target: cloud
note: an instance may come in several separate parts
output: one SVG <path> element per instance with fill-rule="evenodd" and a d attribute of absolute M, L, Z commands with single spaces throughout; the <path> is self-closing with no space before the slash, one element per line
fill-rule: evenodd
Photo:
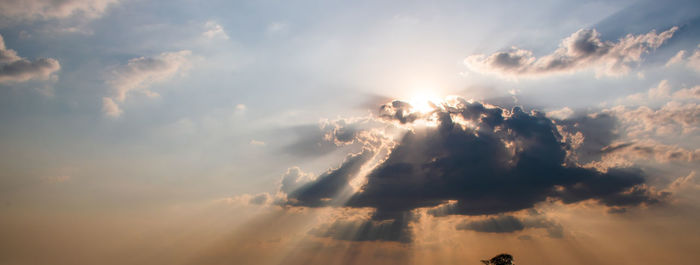
<path fill-rule="evenodd" d="M 6 83 L 23 82 L 34 79 L 39 80 L 47 80 L 56 72 L 61 68 L 59 63 L 56 59 L 50 58 L 40 58 L 33 61 L 20 57 L 15 50 L 9 49 L 5 46 L 4 40 L 0 34 L 0 83 Z"/>
<path fill-rule="evenodd" d="M 435 121 L 434 126 L 414 127 L 406 133 L 389 155 L 368 173 L 364 185 L 354 194 L 349 184 L 377 151 L 367 146 L 362 152 L 349 155 L 339 168 L 332 169 L 288 194 L 287 206 L 299 206 L 312 207 L 331 206 L 375 209 L 370 219 L 377 222 L 394 220 L 420 208 L 429 208 L 428 213 L 435 216 L 458 215 L 480 215 L 501 214 L 533 208 L 536 203 L 554 200 L 567 204 L 591 200 L 610 206 L 630 206 L 656 203 L 662 198 L 644 186 L 645 176 L 641 170 L 634 168 L 611 168 L 604 172 L 591 168 L 585 168 L 566 160 L 567 147 L 553 121 L 540 112 L 526 112 L 517 107 L 511 110 L 455 98 L 437 107 L 431 116 Z M 405 115 L 390 115 L 401 122 Z M 346 199 L 341 195 L 352 194 Z"/>
<path fill-rule="evenodd" d="M 271 197 L 269 194 L 265 193 L 261 193 L 261 194 L 256 195 L 249 199 L 249 203 L 251 204 L 258 205 L 263 205 L 270 201 L 271 201 Z"/>
<path fill-rule="evenodd" d="M 238 104 L 235 106 L 235 110 L 238 112 L 243 112 L 247 110 L 247 106 L 244 104 Z"/>
<path fill-rule="evenodd" d="M 563 229 L 561 225 L 538 215 L 532 215 L 520 218 L 510 215 L 498 215 L 500 216 L 490 218 L 463 222 L 457 225 L 457 230 L 470 230 L 478 232 L 495 233 L 511 233 L 520 231 L 531 228 L 545 228 L 547 231 L 549 236 L 553 238 L 559 238 L 563 237 Z"/>
<path fill-rule="evenodd" d="M 119 2 L 119 0 L 63 0 L 57 1 L 35 0 L 5 0 L 0 2 L 0 15 L 4 18 L 1 20 L 7 24 L 7 20 L 12 21 L 28 21 L 39 20 L 62 19 L 74 16 L 80 16 L 89 19 L 94 19 L 102 16 L 106 9 L 112 4 Z"/>
<path fill-rule="evenodd" d="M 496 233 L 509 233 L 525 229 L 525 226 L 520 219 L 509 215 L 503 215 L 503 216 L 488 218 L 488 219 L 465 222 L 457 225 L 457 230 L 470 230 L 479 232 Z"/>
<path fill-rule="evenodd" d="M 670 67 L 677 64 L 684 65 L 691 69 L 696 70 L 694 71 L 700 72 L 700 49 L 700 45 L 698 45 L 699 48 L 695 49 L 691 55 L 686 58 L 686 51 L 684 50 L 679 51 L 678 53 L 671 58 L 669 60 L 666 64 L 666 67 Z"/>
<path fill-rule="evenodd" d="M 663 164 L 671 161 L 693 163 L 700 161 L 700 149 L 690 150 L 674 145 L 668 145 L 647 139 L 635 142 L 616 142 L 601 149 L 601 153 L 603 154 L 603 158 L 599 161 L 592 163 L 602 168 L 609 167 L 631 165 L 634 161 L 645 160 L 653 160 Z"/>
<path fill-rule="evenodd" d="M 278 35 L 282 35 L 288 32 L 289 28 L 288 24 L 284 22 L 273 22 L 268 25 L 266 29 L 266 34 L 269 36 Z"/>
<path fill-rule="evenodd" d="M 171 78 L 180 71 L 188 69 L 188 57 L 192 53 L 186 50 L 175 52 L 166 52 L 154 57 L 140 57 L 132 59 L 125 65 L 119 67 L 112 71 L 110 79 L 108 83 L 115 88 L 115 99 L 121 102 L 125 100 L 128 93 L 140 89 L 145 93 L 149 94 L 154 93 L 147 90 L 147 87 L 154 83 L 161 82 Z"/>
<path fill-rule="evenodd" d="M 159 96 L 158 94 L 148 89 L 152 84 L 163 82 L 171 78 L 177 74 L 186 71 L 189 67 L 189 58 L 191 52 L 186 50 L 175 52 L 166 52 L 154 57 L 141 57 L 130 59 L 127 64 L 117 67 L 109 74 L 107 82 L 113 89 L 113 95 L 109 97 L 113 103 L 120 103 L 125 101 L 128 95 L 132 92 L 139 92 L 151 97 Z"/>
<path fill-rule="evenodd" d="M 553 110 L 546 113 L 546 116 L 554 119 L 558 119 L 562 120 L 566 119 L 570 117 L 574 114 L 574 111 L 568 107 L 564 107 L 562 108 L 557 110 Z"/>
<path fill-rule="evenodd" d="M 340 147 L 356 144 L 359 145 L 378 145 L 385 141 L 381 135 L 373 132 L 371 128 L 382 126 L 381 122 L 371 118 L 361 118 L 363 119 L 349 120 L 342 119 L 334 120 L 323 120 L 317 125 L 303 125 L 292 128 L 292 133 L 298 137 L 294 142 L 284 147 L 283 152 L 297 156 L 303 156 L 307 157 L 320 156 L 336 150 Z"/>
<path fill-rule="evenodd" d="M 379 117 L 391 120 L 396 120 L 403 124 L 407 123 L 411 123 L 421 117 L 421 114 L 415 111 L 413 106 L 410 103 L 398 100 L 391 101 L 393 102 L 385 104 L 380 107 L 379 113 Z"/>
<path fill-rule="evenodd" d="M 689 135 L 697 132 L 700 125 L 700 106 L 696 103 L 684 103 L 673 101 L 667 103 L 659 109 L 654 109 L 644 106 L 633 108 L 622 106 L 617 106 L 607 110 L 607 112 L 617 117 L 621 123 L 622 128 L 629 136 L 634 138 L 654 136 L 668 136 Z M 695 87 L 687 92 L 695 91 Z"/>
<path fill-rule="evenodd" d="M 481 73 L 495 74 L 507 77 L 533 76 L 544 76 L 559 73 L 569 73 L 589 69 L 595 69 L 597 74 L 615 76 L 628 73 L 631 66 L 642 61 L 642 55 L 661 46 L 667 40 L 672 37 L 678 27 L 674 27 L 658 34 L 653 30 L 646 34 L 636 35 L 629 34 L 615 42 L 600 40 L 600 34 L 594 29 L 581 29 L 561 41 L 559 48 L 552 53 L 539 58 L 534 57 L 531 51 L 512 47 L 510 51 L 500 52 L 489 55 L 480 54 L 468 56 L 464 61 L 467 67 L 473 71 Z"/>
<path fill-rule="evenodd" d="M 669 186 L 669 189 L 676 191 L 681 190 L 687 189 L 692 190 L 700 190 L 700 184 L 698 184 L 695 177 L 696 177 L 696 173 L 695 171 L 691 171 L 687 176 L 683 176 L 678 178 L 672 182 Z"/>
<path fill-rule="evenodd" d="M 215 38 L 224 39 L 229 39 L 229 37 L 226 33 L 221 25 L 213 21 L 207 21 L 204 26 L 206 31 L 202 33 L 203 36 L 209 39 L 217 39 Z"/>
<path fill-rule="evenodd" d="M 672 98 L 678 100 L 686 100 L 690 99 L 695 100 L 700 100 L 700 85 L 688 88 L 684 88 L 676 91 L 672 94 Z"/>
<path fill-rule="evenodd" d="M 332 238 L 337 240 L 354 241 L 391 241 L 407 243 L 412 241 L 409 224 L 413 217 L 408 213 L 404 215 L 396 216 L 391 220 L 378 221 L 365 218 L 356 220 L 338 219 L 329 224 L 325 224 L 311 230 L 309 233 L 315 236 Z"/>
<path fill-rule="evenodd" d="M 618 120 L 614 115 L 604 112 L 572 117 L 564 120 L 557 120 L 557 128 L 559 132 L 568 146 L 567 154 L 570 159 L 582 163 L 600 160 L 602 155 L 601 149 L 609 145 L 619 137 L 617 130 L 619 124 Z"/>
<path fill-rule="evenodd" d="M 264 146 L 267 144 L 263 141 L 255 140 L 254 139 L 249 142 L 250 145 L 259 146 Z"/>
<path fill-rule="evenodd" d="M 684 50 L 680 50 L 678 53 L 668 60 L 665 66 L 667 67 L 671 67 L 673 65 L 678 64 L 683 62 L 686 51 Z"/>
<path fill-rule="evenodd" d="M 110 117 L 119 117 L 122 113 L 123 112 L 119 106 L 112 98 L 104 97 L 103 98 L 103 103 L 102 112 L 106 115 Z"/>
<path fill-rule="evenodd" d="M 249 194 L 243 194 L 236 196 L 219 199 L 216 200 L 216 202 L 220 202 L 232 205 L 239 206 L 263 206 L 267 205 L 273 201 L 273 197 L 267 193 L 260 193 L 255 195 Z"/>
<path fill-rule="evenodd" d="M 313 181 L 308 183 L 289 193 L 287 197 L 287 205 L 313 207 L 319 207 L 331 205 L 337 205 L 342 202 L 338 201 L 338 196 L 342 193 L 347 193 L 351 191 L 350 180 L 359 172 L 363 165 L 373 157 L 375 151 L 368 149 L 364 149 L 359 153 L 348 155 L 341 165 L 337 168 L 329 170 L 321 175 Z"/>
<path fill-rule="evenodd" d="M 281 191 L 288 194 L 296 190 L 303 185 L 309 182 L 313 179 L 313 174 L 308 173 L 304 173 L 299 167 L 290 167 L 282 178 L 280 190 Z"/>
<path fill-rule="evenodd" d="M 682 88 L 672 92 L 672 88 L 667 80 L 661 80 L 657 86 L 651 88 L 646 92 L 632 94 L 618 101 L 619 103 L 629 105 L 651 105 L 661 103 L 674 102 L 678 103 L 687 102 L 691 102 L 700 100 L 700 86 L 696 86 L 688 88 Z"/>

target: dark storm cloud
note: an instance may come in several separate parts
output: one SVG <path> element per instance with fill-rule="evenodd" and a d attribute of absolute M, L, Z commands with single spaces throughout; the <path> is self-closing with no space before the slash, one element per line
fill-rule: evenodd
<path fill-rule="evenodd" d="M 566 151 L 570 148 L 559 133 L 555 123 L 540 112 L 527 113 L 517 107 L 509 111 L 498 107 L 456 98 L 455 102 L 436 108 L 434 115 L 438 125 L 434 127 L 418 127 L 407 133 L 397 144 L 388 157 L 368 174 L 366 183 L 361 190 L 351 196 L 344 206 L 358 208 L 374 208 L 371 221 L 391 221 L 417 208 L 434 207 L 427 212 L 435 216 L 456 215 L 481 215 L 500 214 L 534 208 L 534 204 L 551 199 L 568 204 L 586 200 L 596 200 L 608 206 L 631 206 L 658 202 L 661 197 L 642 185 L 645 181 L 643 172 L 633 168 L 610 168 L 605 172 L 579 166 L 566 160 Z M 329 172 L 289 194 L 288 205 L 316 207 L 326 205 L 341 191 L 347 189 L 351 178 L 373 153 L 367 149 L 362 153 L 350 156 L 338 169 Z M 594 126 L 598 123 L 586 119 L 578 124 Z M 403 104 L 391 102 L 391 108 L 403 108 Z M 399 116 L 404 118 L 408 112 Z"/>
<path fill-rule="evenodd" d="M 497 214 L 531 208 L 537 203 L 550 197 L 571 203 L 595 198 L 613 206 L 617 201 L 626 204 L 637 204 L 651 201 L 634 193 L 628 193 L 629 189 L 644 182 L 642 171 L 627 169 L 612 169 L 605 173 L 572 165 L 565 165 L 565 146 L 562 142 L 553 122 L 541 113 L 536 112 L 529 114 L 516 107 L 509 114 L 499 108 L 463 101 L 457 106 L 439 114 L 439 127 L 409 132 L 393 151 L 388 159 L 368 176 L 368 181 L 361 191 L 351 198 L 347 205 L 355 207 L 372 207 L 378 210 L 376 216 L 382 216 L 383 212 L 401 212 L 423 207 L 435 207 L 449 200 L 457 200 L 456 204 L 431 210 L 434 215 L 460 214 L 465 215 Z M 464 127 L 452 121 L 452 116 L 458 116 L 472 123 L 474 128 Z"/>

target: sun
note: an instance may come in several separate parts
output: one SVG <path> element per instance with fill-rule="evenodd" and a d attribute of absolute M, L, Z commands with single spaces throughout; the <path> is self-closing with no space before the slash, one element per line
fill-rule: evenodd
<path fill-rule="evenodd" d="M 438 95 L 434 93 L 429 90 L 425 90 L 413 94 L 409 99 L 408 102 L 412 106 L 414 111 L 421 113 L 427 113 L 435 110 L 435 105 L 439 105 L 442 100 Z"/>

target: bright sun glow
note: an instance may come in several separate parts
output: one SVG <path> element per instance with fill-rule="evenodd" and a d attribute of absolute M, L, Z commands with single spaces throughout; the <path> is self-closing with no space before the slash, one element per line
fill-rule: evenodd
<path fill-rule="evenodd" d="M 414 110 L 421 113 L 427 113 L 434 110 L 433 105 L 438 105 L 443 100 L 438 96 L 429 90 L 425 90 L 414 94 L 411 96 L 408 102 L 411 104 Z"/>

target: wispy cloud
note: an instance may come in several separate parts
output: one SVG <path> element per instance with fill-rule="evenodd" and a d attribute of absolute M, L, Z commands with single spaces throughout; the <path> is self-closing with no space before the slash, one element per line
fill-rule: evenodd
<path fill-rule="evenodd" d="M 163 82 L 189 69 L 189 57 L 191 53 L 188 49 L 176 52 L 166 52 L 153 57 L 140 57 L 129 60 L 126 65 L 118 66 L 109 74 L 107 83 L 113 88 L 112 95 L 103 102 L 107 105 L 111 105 L 125 101 L 130 93 L 135 92 L 139 92 L 151 97 L 159 96 L 156 92 L 151 91 L 149 88 L 152 84 Z M 112 106 L 107 106 L 102 110 L 113 110 Z M 112 111 L 111 114 L 121 113 Z"/>

